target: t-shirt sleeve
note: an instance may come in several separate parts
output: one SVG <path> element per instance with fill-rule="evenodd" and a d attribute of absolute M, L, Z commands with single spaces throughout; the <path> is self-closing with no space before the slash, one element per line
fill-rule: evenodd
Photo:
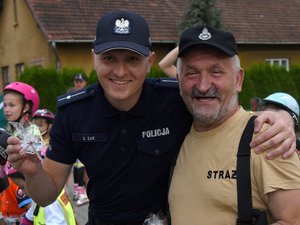
<path fill-rule="evenodd" d="M 298 154 L 295 152 L 291 157 L 287 159 L 283 159 L 281 155 L 271 160 L 266 159 L 266 155 L 269 150 L 262 153 L 256 154 L 253 150 L 251 155 L 252 165 L 252 171 L 254 176 L 255 182 L 258 188 L 260 195 L 263 196 L 265 202 L 268 202 L 267 195 L 268 193 L 273 192 L 280 189 L 285 190 L 300 189 L 300 162 Z"/>

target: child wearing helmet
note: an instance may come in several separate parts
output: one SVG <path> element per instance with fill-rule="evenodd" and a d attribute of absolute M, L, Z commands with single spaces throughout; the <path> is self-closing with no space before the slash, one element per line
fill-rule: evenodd
<path fill-rule="evenodd" d="M 13 182 L 12 178 L 9 177 L 10 174 L 14 173 L 18 173 L 8 162 L 5 166 L 5 171 L 8 176 L 8 179 L 9 184 L 8 188 L 3 191 L 0 195 L 0 210 L 2 214 L 4 220 L 8 225 L 13 224 L 18 224 L 21 220 L 22 217 L 31 206 L 32 200 L 29 196 L 25 194 L 24 190 L 19 186 Z"/>
<path fill-rule="evenodd" d="M 25 83 L 19 82 L 14 82 L 4 87 L 3 92 L 4 114 L 8 122 L 6 129 L 10 134 L 17 137 L 21 139 L 25 139 L 25 130 L 28 135 L 34 135 L 34 137 L 37 137 L 38 143 L 41 147 L 43 144 L 41 135 L 38 127 L 31 123 L 32 116 L 38 108 L 39 104 L 39 97 L 38 93 L 32 86 Z M 19 220 L 28 209 L 30 208 L 32 200 L 22 192 L 22 189 L 12 182 L 11 178 L 9 178 L 9 186 L 6 190 L 2 192 L 0 198 L 1 206 L 1 211 L 5 212 L 3 216 L 8 222 L 12 219 L 15 220 Z M 18 204 L 18 199 L 20 199 L 20 195 L 22 195 L 22 200 L 24 197 L 25 201 L 21 204 Z M 6 167 L 9 167 L 10 164 L 7 163 Z M 31 147 L 32 149 L 36 149 L 35 147 Z M 8 205 L 5 203 L 9 203 Z"/>
<path fill-rule="evenodd" d="M 49 225 L 76 225 L 76 221 L 74 212 L 71 203 L 64 189 L 55 202 L 45 207 L 41 207 L 37 205 L 34 201 L 33 203 L 27 212 L 26 212 L 21 220 L 20 225 L 46 224 Z M 27 191 L 25 187 L 25 176 L 21 173 L 17 171 L 12 167 L 8 163 L 8 167 L 6 168 L 8 176 L 21 190 L 29 196 Z"/>
<path fill-rule="evenodd" d="M 54 119 L 54 115 L 50 110 L 46 109 L 38 109 L 33 115 L 33 123 L 39 127 L 41 134 L 43 138 L 44 145 L 48 148 L 49 147 L 50 135 L 49 133 Z"/>
<path fill-rule="evenodd" d="M 21 220 L 20 225 L 45 224 L 50 225 L 75 225 L 76 223 L 74 212 L 70 202 L 67 195 L 64 189 L 59 196 L 56 201 L 46 207 L 41 207 L 33 203 Z M 32 117 L 32 124 L 36 125 L 40 131 L 43 138 L 44 143 L 44 147 L 41 152 L 42 158 L 46 153 L 46 151 L 49 146 L 49 140 L 50 138 L 49 133 L 54 117 L 53 113 L 47 109 L 40 109 L 35 111 Z M 23 174 L 17 171 L 12 167 L 10 165 L 10 169 L 7 169 L 7 173 L 9 178 L 17 185 L 22 189 L 24 193 L 28 194 L 25 188 L 25 178 Z"/>
<path fill-rule="evenodd" d="M 296 99 L 290 95 L 286 93 L 282 92 L 277 92 L 270 95 L 263 99 L 264 109 L 265 110 L 276 110 L 283 109 L 290 113 L 294 121 L 295 127 L 295 131 L 297 131 L 298 125 L 299 109 L 299 105 Z M 299 152 L 300 152 L 300 141 L 297 137 L 296 142 L 296 147 Z"/>
<path fill-rule="evenodd" d="M 290 113 L 295 121 L 294 121 L 296 125 L 298 125 L 299 109 L 299 105 L 295 98 L 288 94 L 283 92 L 277 92 L 270 95 L 263 99 L 265 110 L 274 109 L 283 109 Z"/>
<path fill-rule="evenodd" d="M 8 122 L 6 129 L 9 132 L 14 136 L 16 136 L 22 139 L 22 137 L 20 133 L 16 127 L 16 125 L 20 125 L 23 127 L 28 127 L 29 132 L 35 135 L 41 135 L 37 126 L 31 124 L 32 115 L 35 113 L 38 108 L 39 104 L 39 96 L 37 91 L 31 86 L 25 83 L 19 82 L 14 82 L 4 87 L 3 92 L 4 98 L 3 96 L 4 106 L 4 114 Z"/>

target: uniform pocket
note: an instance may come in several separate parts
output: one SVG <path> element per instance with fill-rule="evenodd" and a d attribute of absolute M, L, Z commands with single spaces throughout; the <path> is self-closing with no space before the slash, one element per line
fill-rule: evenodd
<path fill-rule="evenodd" d="M 137 149 L 142 152 L 155 157 L 159 157 L 170 151 L 175 145 L 176 139 L 175 135 L 167 135 L 169 136 L 151 138 L 143 139 L 138 141 L 137 144 Z"/>

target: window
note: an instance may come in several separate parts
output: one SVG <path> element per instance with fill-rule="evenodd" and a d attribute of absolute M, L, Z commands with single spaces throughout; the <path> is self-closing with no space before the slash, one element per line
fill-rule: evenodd
<path fill-rule="evenodd" d="M 272 58 L 264 60 L 270 65 L 273 66 L 273 65 L 280 66 L 284 67 L 288 72 L 289 70 L 289 59 L 285 58 Z"/>
<path fill-rule="evenodd" d="M 22 63 L 18 64 L 17 63 L 15 67 L 16 69 L 16 74 L 17 78 L 21 78 L 20 77 L 24 70 L 24 64 Z"/>
<path fill-rule="evenodd" d="M 9 67 L 7 66 L 3 67 L 2 68 L 2 87 L 3 87 L 7 84 L 9 83 Z"/>

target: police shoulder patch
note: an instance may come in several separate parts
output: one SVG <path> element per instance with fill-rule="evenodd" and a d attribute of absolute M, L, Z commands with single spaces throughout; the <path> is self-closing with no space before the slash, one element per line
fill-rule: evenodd
<path fill-rule="evenodd" d="M 58 97 L 57 100 L 57 104 L 58 108 L 59 108 L 68 104 L 79 101 L 80 100 L 88 98 L 95 96 L 96 92 L 96 85 L 92 85 L 92 86 L 76 91 L 68 93 Z"/>

